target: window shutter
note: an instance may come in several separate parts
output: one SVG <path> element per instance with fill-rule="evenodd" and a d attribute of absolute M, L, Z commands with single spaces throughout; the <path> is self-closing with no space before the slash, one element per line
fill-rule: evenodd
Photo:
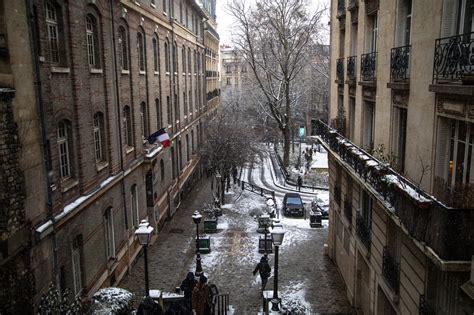
<path fill-rule="evenodd" d="M 406 16 L 407 12 L 405 2 L 405 0 L 399 0 L 398 3 L 397 26 L 396 24 L 396 40 L 395 47 L 398 47 L 403 46 L 405 33 L 404 31 L 406 27 Z"/>
<path fill-rule="evenodd" d="M 438 120 L 438 132 L 437 136 L 436 159 L 436 176 L 441 178 L 445 180 L 447 179 L 447 168 L 449 161 L 448 153 L 449 143 L 449 119 L 440 117 Z"/>
<path fill-rule="evenodd" d="M 444 0 L 443 9 L 442 20 L 441 33 L 441 37 L 447 37 L 451 36 L 456 35 L 456 31 L 457 13 L 459 5 L 458 5 L 460 0 Z"/>

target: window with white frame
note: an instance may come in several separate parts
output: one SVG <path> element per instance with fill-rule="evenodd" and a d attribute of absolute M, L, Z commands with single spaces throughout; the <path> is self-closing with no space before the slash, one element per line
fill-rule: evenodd
<path fill-rule="evenodd" d="M 364 113 L 363 120 L 364 118 L 363 139 L 363 146 L 365 149 L 372 150 L 374 147 L 374 135 L 375 113 L 375 105 L 373 102 L 369 101 L 364 101 Z"/>
<path fill-rule="evenodd" d="M 113 207 L 112 209 L 111 207 L 106 210 L 104 215 L 105 231 L 106 248 L 107 258 L 110 259 L 114 259 L 116 255 L 115 254 L 115 241 L 114 232 L 113 211 Z"/>
<path fill-rule="evenodd" d="M 138 62 L 139 70 L 141 71 L 145 71 L 145 49 L 144 36 L 142 32 L 138 32 L 137 35 L 137 42 L 138 58 Z"/>
<path fill-rule="evenodd" d="M 134 185 L 132 185 L 130 193 L 131 199 L 131 222 L 133 227 L 138 227 L 139 223 L 138 203 L 137 186 L 135 183 Z"/>
<path fill-rule="evenodd" d="M 62 180 L 72 177 L 71 152 L 72 143 L 71 124 L 68 120 L 63 120 L 58 123 L 57 132 L 57 142 L 59 154 L 59 160 L 60 176 Z"/>
<path fill-rule="evenodd" d="M 79 235 L 73 239 L 72 246 L 72 251 L 71 255 L 72 261 L 73 280 L 74 294 L 75 296 L 79 296 L 82 292 L 83 285 L 82 284 L 82 235 Z"/>
<path fill-rule="evenodd" d="M 366 52 L 369 53 L 376 52 L 377 50 L 378 25 L 378 10 L 377 12 L 368 16 L 368 31 L 366 45 Z"/>
<path fill-rule="evenodd" d="M 443 4 L 443 11 L 441 33 L 441 37 L 447 37 L 457 35 L 470 33 L 474 32 L 474 0 L 445 0 Z"/>
<path fill-rule="evenodd" d="M 87 50 L 88 62 L 90 67 L 96 68 L 100 68 L 100 59 L 99 34 L 98 25 L 96 17 L 89 13 L 86 17 L 86 28 Z"/>
<path fill-rule="evenodd" d="M 392 145 L 392 153 L 395 158 L 396 168 L 398 172 L 402 173 L 404 172 L 405 160 L 406 136 L 407 122 L 407 108 L 399 106 L 394 106 L 393 108 Z"/>
<path fill-rule="evenodd" d="M 57 8 L 52 2 L 48 1 L 46 4 L 46 20 L 48 40 L 49 55 L 49 60 L 53 63 L 60 63 L 59 37 L 59 26 L 58 20 L 60 15 L 58 13 L 59 10 Z"/>
<path fill-rule="evenodd" d="M 133 129 L 131 118 L 131 110 L 129 106 L 124 106 L 123 115 L 125 116 L 123 117 L 124 123 L 124 132 L 125 144 L 130 147 L 134 146 L 133 145 L 133 132 L 132 127 Z"/>
<path fill-rule="evenodd" d="M 105 160 L 105 134 L 104 121 L 104 117 L 103 113 L 99 112 L 98 112 L 94 115 L 93 120 L 93 131 L 94 135 L 95 153 L 96 162 L 101 162 Z"/>
<path fill-rule="evenodd" d="M 119 64 L 122 70 L 128 70 L 129 68 L 128 46 L 128 36 L 125 27 L 121 26 L 119 26 L 118 33 L 118 52 Z"/>

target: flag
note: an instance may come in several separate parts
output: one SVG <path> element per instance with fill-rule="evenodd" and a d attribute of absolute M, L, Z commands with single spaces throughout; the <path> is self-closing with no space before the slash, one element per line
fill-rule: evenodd
<path fill-rule="evenodd" d="M 168 147 L 170 144 L 169 136 L 163 127 L 156 132 L 152 134 L 148 137 L 148 142 L 151 144 L 155 143 L 157 139 L 158 140 L 159 140 L 161 144 L 164 148 Z"/>

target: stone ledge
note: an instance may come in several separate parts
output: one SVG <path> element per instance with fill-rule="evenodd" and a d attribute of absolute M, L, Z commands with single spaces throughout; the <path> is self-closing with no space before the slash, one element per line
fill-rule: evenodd
<path fill-rule="evenodd" d="M 457 95 L 474 96 L 474 85 L 449 84 L 430 84 L 429 87 L 429 91 L 432 92 L 444 94 L 453 94 Z"/>

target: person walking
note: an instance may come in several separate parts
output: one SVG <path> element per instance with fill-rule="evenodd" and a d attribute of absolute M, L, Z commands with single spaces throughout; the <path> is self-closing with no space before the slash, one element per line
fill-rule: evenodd
<path fill-rule="evenodd" d="M 271 272 L 271 268 L 268 262 L 268 258 L 267 254 L 264 254 L 260 261 L 255 268 L 253 272 L 254 277 L 258 271 L 260 275 L 262 283 L 262 294 L 265 289 L 268 279 L 270 276 Z"/>
<path fill-rule="evenodd" d="M 184 292 L 184 296 L 185 304 L 188 310 L 192 310 L 192 295 L 195 285 L 196 287 L 197 282 L 194 276 L 194 272 L 188 272 L 187 276 L 186 277 L 182 282 L 180 286 L 180 289 Z"/>
<path fill-rule="evenodd" d="M 298 187 L 298 191 L 301 191 L 301 187 L 303 183 L 303 179 L 302 179 L 301 175 L 298 175 L 297 182 Z"/>
<path fill-rule="evenodd" d="M 198 284 L 194 288 L 192 294 L 192 309 L 194 314 L 199 315 L 211 315 L 210 296 L 210 292 L 209 287 L 207 284 L 207 277 L 201 274 Z"/>

